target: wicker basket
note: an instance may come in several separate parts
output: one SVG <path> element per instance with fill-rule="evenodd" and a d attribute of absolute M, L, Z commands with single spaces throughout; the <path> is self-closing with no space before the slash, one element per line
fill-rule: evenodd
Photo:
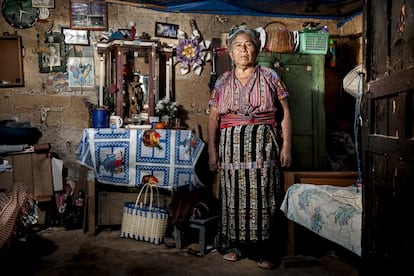
<path fill-rule="evenodd" d="M 163 241 L 168 223 L 169 215 L 169 209 L 159 207 L 159 194 L 157 186 L 148 183 L 143 185 L 137 197 L 136 202 L 128 202 L 124 204 L 121 226 L 121 237 L 129 238 L 142 241 L 158 244 L 162 243 Z M 154 190 L 156 194 L 158 206 L 153 206 Z M 144 201 L 139 200 L 144 192 Z M 149 204 L 147 204 L 147 197 L 149 193 Z"/>
<path fill-rule="evenodd" d="M 266 37 L 265 50 L 268 51 L 280 53 L 292 53 L 294 50 L 294 45 L 292 32 L 290 32 L 286 24 L 282 22 L 278 21 L 274 21 L 265 25 Z"/>

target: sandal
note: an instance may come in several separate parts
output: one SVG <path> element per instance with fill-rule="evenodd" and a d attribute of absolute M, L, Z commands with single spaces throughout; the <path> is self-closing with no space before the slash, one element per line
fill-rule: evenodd
<path fill-rule="evenodd" d="M 241 256 L 241 253 L 237 248 L 233 248 L 229 250 L 223 255 L 223 259 L 225 260 L 234 262 L 240 260 Z"/>
<path fill-rule="evenodd" d="M 273 262 L 264 260 L 260 260 L 258 263 L 258 266 L 261 268 L 270 270 L 275 269 L 275 264 Z"/>

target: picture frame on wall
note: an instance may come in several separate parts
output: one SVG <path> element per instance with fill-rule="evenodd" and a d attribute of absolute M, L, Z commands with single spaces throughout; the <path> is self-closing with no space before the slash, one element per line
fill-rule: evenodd
<path fill-rule="evenodd" d="M 94 88 L 94 57 L 68 57 L 67 68 L 69 84 L 69 87 L 76 88 Z"/>
<path fill-rule="evenodd" d="M 177 39 L 178 33 L 179 25 L 166 23 L 156 22 L 155 25 L 155 36 L 160 37 L 168 38 Z"/>
<path fill-rule="evenodd" d="M 42 8 L 54 8 L 55 6 L 55 0 L 32 0 L 32 5 L 33 7 Z"/>
<path fill-rule="evenodd" d="M 61 31 L 64 36 L 64 40 L 65 44 L 85 45 L 89 45 L 89 30 L 81 30 L 66 28 L 62 27 Z"/>
<path fill-rule="evenodd" d="M 108 19 L 107 4 L 105 0 L 70 0 L 70 29 L 100 30 L 108 30 Z"/>
<path fill-rule="evenodd" d="M 63 72 L 66 70 L 66 53 L 63 34 L 56 32 L 49 32 L 45 34 L 45 40 L 43 45 L 44 51 L 41 51 L 38 55 L 39 71 L 40 73 Z"/>

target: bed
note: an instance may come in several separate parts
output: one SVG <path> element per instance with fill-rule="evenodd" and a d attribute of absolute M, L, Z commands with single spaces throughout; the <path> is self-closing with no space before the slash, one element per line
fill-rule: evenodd
<path fill-rule="evenodd" d="M 333 172 L 313 171 L 309 172 L 287 171 L 284 174 L 284 182 L 285 196 L 280 209 L 288 219 L 287 255 L 294 255 L 295 245 L 295 224 L 298 224 L 322 237 L 340 245 L 359 256 L 361 256 L 362 194 L 355 186 L 357 176 L 357 172 Z"/>

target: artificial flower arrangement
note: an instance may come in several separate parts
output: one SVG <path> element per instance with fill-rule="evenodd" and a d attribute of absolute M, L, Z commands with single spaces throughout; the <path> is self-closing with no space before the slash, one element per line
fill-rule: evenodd
<path fill-rule="evenodd" d="M 178 103 L 176 102 L 170 101 L 170 99 L 166 97 L 160 100 L 159 100 L 155 107 L 156 115 L 162 118 L 166 116 L 172 118 L 176 116 L 178 109 Z"/>
<path fill-rule="evenodd" d="M 176 61 L 181 63 L 179 70 L 182 76 L 189 73 L 191 69 L 197 74 L 195 75 L 201 75 L 202 70 L 205 62 L 211 60 L 211 55 L 209 49 L 212 41 L 203 39 L 200 32 L 196 26 L 195 20 L 191 20 L 190 23 L 192 30 L 191 37 L 187 39 L 187 34 L 179 29 L 177 33 L 178 41 L 179 42 L 176 49 Z"/>

